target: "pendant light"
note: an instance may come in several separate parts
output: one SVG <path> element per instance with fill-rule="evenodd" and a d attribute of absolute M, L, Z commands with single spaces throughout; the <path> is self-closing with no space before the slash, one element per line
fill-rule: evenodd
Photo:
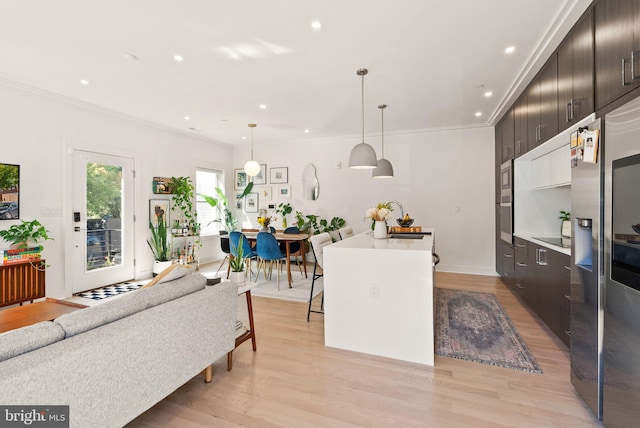
<path fill-rule="evenodd" d="M 377 166 L 372 172 L 372 178 L 391 178 L 394 176 L 392 164 L 388 160 L 384 158 L 384 110 L 387 106 L 386 104 L 382 104 L 377 106 L 381 110 L 382 133 L 381 131 L 382 149 L 381 153 L 382 157 L 377 162 Z"/>
<path fill-rule="evenodd" d="M 244 170 L 249 177 L 254 177 L 259 173 L 261 169 L 259 163 L 253 160 L 253 130 L 258 125 L 254 124 L 247 124 L 251 129 L 251 159 L 244 164 Z"/>
<path fill-rule="evenodd" d="M 377 167 L 377 158 L 374 148 L 364 142 L 364 76 L 368 73 L 368 69 L 358 69 L 356 74 L 362 77 L 362 142 L 353 147 L 349 159 L 349 167 L 353 169 L 372 169 Z"/>

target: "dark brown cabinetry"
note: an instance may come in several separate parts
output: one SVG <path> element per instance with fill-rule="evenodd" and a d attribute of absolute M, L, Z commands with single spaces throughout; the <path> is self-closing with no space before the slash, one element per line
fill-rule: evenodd
<path fill-rule="evenodd" d="M 595 66 L 596 88 L 596 108 L 599 109 L 614 101 L 623 95 L 640 86 L 640 2 L 629 0 L 599 0 L 595 5 L 594 11 L 595 17 Z"/>
<path fill-rule="evenodd" d="M 527 98 L 525 93 L 517 100 L 512 109 L 514 122 L 514 159 L 528 151 L 527 120 Z"/>
<path fill-rule="evenodd" d="M 501 251 L 502 273 L 503 279 L 509 286 L 513 286 L 515 282 L 514 273 L 514 248 L 506 242 L 501 242 Z"/>
<path fill-rule="evenodd" d="M 567 322 L 568 308 L 566 303 L 569 292 L 569 276 L 570 256 L 533 243 L 528 243 L 528 275 L 524 285 L 524 300 L 559 338 L 568 345 L 569 326 Z"/>
<path fill-rule="evenodd" d="M 514 120 L 513 109 L 511 109 L 504 117 L 501 121 L 502 141 L 502 162 L 509 160 L 514 158 Z"/>
<path fill-rule="evenodd" d="M 593 19 L 592 12 L 588 11 L 572 29 L 558 49 L 558 68 L 559 132 L 578 122 L 594 111 L 594 66 Z"/>
<path fill-rule="evenodd" d="M 514 252 L 515 256 L 514 261 L 514 288 L 517 294 L 527 302 L 527 287 L 529 273 L 528 266 L 529 262 L 528 257 L 528 245 L 527 241 L 516 237 L 514 240 Z"/>
<path fill-rule="evenodd" d="M 530 84 L 526 92 L 527 100 L 527 138 L 529 150 L 547 141 L 558 133 L 558 86 L 557 55 L 553 54 L 539 73 Z"/>

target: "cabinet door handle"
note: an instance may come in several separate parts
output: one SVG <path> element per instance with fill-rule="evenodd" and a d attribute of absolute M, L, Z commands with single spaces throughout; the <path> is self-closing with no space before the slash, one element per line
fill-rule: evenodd
<path fill-rule="evenodd" d="M 545 255 L 547 251 L 544 249 L 540 249 L 540 260 L 539 264 L 543 266 L 549 264 L 546 261 L 546 255 L 545 257 L 545 261 L 542 260 L 542 253 L 545 253 Z"/>
<path fill-rule="evenodd" d="M 519 154 L 521 150 L 521 141 L 519 140 L 515 142 L 515 154 Z"/>
<path fill-rule="evenodd" d="M 508 258 L 512 258 L 513 256 L 513 255 L 505 253 L 504 256 L 504 257 Z"/>
<path fill-rule="evenodd" d="M 566 104 L 565 113 L 565 118 L 567 123 L 569 123 L 572 119 L 573 121 L 572 114 L 572 108 L 573 100 L 571 100 Z"/>
<path fill-rule="evenodd" d="M 518 283 L 517 282 L 516 287 L 519 289 L 524 289 L 526 288 L 522 285 Z"/>
<path fill-rule="evenodd" d="M 565 330 L 565 334 L 570 337 L 571 335 L 571 331 Z"/>
<path fill-rule="evenodd" d="M 627 82 L 626 77 L 626 65 L 629 61 L 631 59 L 627 58 L 623 58 L 622 61 L 622 85 L 625 86 L 632 84 L 630 83 L 632 82 Z"/>
<path fill-rule="evenodd" d="M 522 244 L 516 243 L 516 246 L 520 248 L 525 248 L 526 246 L 526 244 Z"/>
<path fill-rule="evenodd" d="M 575 119 L 574 114 L 574 108 L 575 100 L 573 99 L 571 99 L 570 104 L 570 121 L 573 121 Z"/>
<path fill-rule="evenodd" d="M 571 271 L 571 267 L 569 266 L 564 266 L 565 269 Z"/>
<path fill-rule="evenodd" d="M 564 295 L 565 299 L 569 300 L 570 302 L 572 299 L 570 295 L 569 295 Z"/>
<path fill-rule="evenodd" d="M 517 265 L 521 267 L 526 267 L 527 265 L 526 263 L 516 262 Z"/>

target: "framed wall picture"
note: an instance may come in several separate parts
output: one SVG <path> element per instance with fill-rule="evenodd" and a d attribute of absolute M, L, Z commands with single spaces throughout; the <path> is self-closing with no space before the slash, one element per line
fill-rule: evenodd
<path fill-rule="evenodd" d="M 166 199 L 149 199 L 149 220 L 153 227 L 157 227 L 158 224 L 163 218 L 168 228 L 170 228 L 170 200 Z"/>
<path fill-rule="evenodd" d="M 171 185 L 170 187 L 171 178 L 167 177 L 153 177 L 152 184 L 152 190 L 154 194 L 171 194 Z"/>
<path fill-rule="evenodd" d="M 260 164 L 260 171 L 253 179 L 254 185 L 256 185 L 267 184 L 266 175 L 266 164 Z"/>
<path fill-rule="evenodd" d="M 259 188 L 260 196 L 260 200 L 264 202 L 265 201 L 271 201 L 272 199 L 272 186 L 263 186 Z"/>
<path fill-rule="evenodd" d="M 270 180 L 271 184 L 283 184 L 288 183 L 288 167 L 278 167 L 270 169 Z"/>
<path fill-rule="evenodd" d="M 292 197 L 290 195 L 291 189 L 290 185 L 286 185 L 282 186 L 279 186 L 278 189 L 278 194 L 280 198 L 288 198 Z"/>
<path fill-rule="evenodd" d="M 259 196 L 258 193 L 248 193 L 245 197 L 245 212 L 250 213 L 257 213 L 258 211 Z"/>
<path fill-rule="evenodd" d="M 20 165 L 8 164 L 0 163 L 0 220 L 20 219 L 19 208 L 20 170 Z"/>
<path fill-rule="evenodd" d="M 243 169 L 234 169 L 234 190 L 242 190 L 247 186 L 248 182 L 248 177 L 246 173 Z"/>

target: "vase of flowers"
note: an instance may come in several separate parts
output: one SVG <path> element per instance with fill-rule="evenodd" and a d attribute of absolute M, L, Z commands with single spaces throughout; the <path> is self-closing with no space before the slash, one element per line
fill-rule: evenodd
<path fill-rule="evenodd" d="M 372 221 L 371 225 L 373 232 L 373 237 L 377 239 L 385 239 L 388 237 L 388 233 L 386 221 L 391 218 L 393 209 L 392 210 L 390 202 L 382 202 L 375 207 L 368 210 L 365 215 L 365 219 L 369 219 Z"/>
<path fill-rule="evenodd" d="M 268 217 L 266 210 L 261 210 L 259 215 L 257 219 L 257 221 L 260 225 L 260 231 L 263 232 L 269 232 L 271 231 L 269 227 L 270 223 L 272 219 L 269 215 Z"/>

